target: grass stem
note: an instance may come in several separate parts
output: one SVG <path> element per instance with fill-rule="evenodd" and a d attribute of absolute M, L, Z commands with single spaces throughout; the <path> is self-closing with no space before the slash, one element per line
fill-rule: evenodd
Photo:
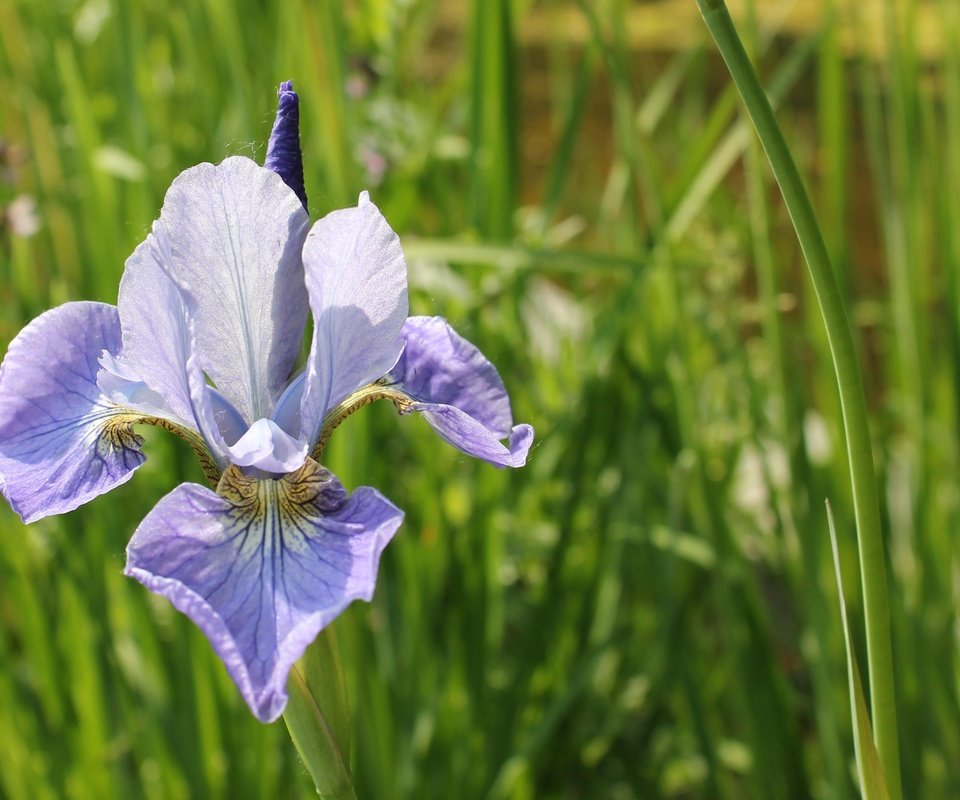
<path fill-rule="evenodd" d="M 723 0 L 697 0 L 702 16 L 728 68 L 754 124 L 779 186 L 807 263 L 827 333 L 839 391 L 853 493 L 863 591 L 871 701 L 875 738 L 892 800 L 901 798 L 894 676 L 884 548 L 865 397 L 852 333 L 833 268 L 806 189 L 763 89 Z"/>

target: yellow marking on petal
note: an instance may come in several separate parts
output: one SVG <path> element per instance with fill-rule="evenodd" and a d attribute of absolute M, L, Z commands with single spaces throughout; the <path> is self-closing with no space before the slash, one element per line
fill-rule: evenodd
<path fill-rule="evenodd" d="M 399 413 L 408 413 L 411 409 L 413 402 L 408 396 L 378 381 L 365 387 L 350 395 L 346 398 L 326 415 L 318 440 L 311 453 L 311 458 L 319 462 L 324 450 L 333 432 L 346 418 L 359 409 L 368 405 L 380 399 L 387 399 L 391 401 Z"/>
<path fill-rule="evenodd" d="M 244 508 L 255 505 L 258 499 L 257 486 L 258 480 L 245 475 L 237 465 L 229 465 L 222 475 L 216 487 L 216 492 L 239 508 Z"/>
<path fill-rule="evenodd" d="M 132 450 L 139 452 L 144 442 L 144 438 L 133 432 L 131 420 L 124 416 L 118 416 L 106 418 L 96 442 L 97 453 L 101 456 L 108 456 L 125 449 Z"/>
<path fill-rule="evenodd" d="M 201 436 L 196 432 L 163 418 L 139 414 L 131 411 L 118 413 L 108 418 L 104 423 L 98 446 L 117 449 L 123 447 L 140 451 L 144 439 L 133 432 L 132 427 L 137 424 L 146 424 L 161 428 L 178 436 L 192 448 L 197 456 L 202 470 L 211 486 L 217 486 L 221 476 L 219 467 L 207 448 Z"/>
<path fill-rule="evenodd" d="M 302 532 L 305 519 L 313 518 L 320 514 L 336 511 L 347 499 L 347 493 L 326 468 L 309 458 L 298 470 L 278 478 L 256 478 L 246 475 L 235 465 L 227 466 L 215 491 L 232 505 L 231 514 L 238 525 L 261 530 L 265 536 L 270 532 L 279 533 L 279 540 L 270 542 L 270 547 L 280 547 L 291 552 L 300 552 L 308 546 Z M 250 546 L 258 546 L 259 539 L 253 539 Z"/>
<path fill-rule="evenodd" d="M 216 492 L 230 502 L 241 516 L 253 518 L 264 518 L 275 509 L 279 512 L 281 523 L 290 523 L 286 527 L 291 530 L 297 528 L 296 522 L 304 516 L 304 509 L 309 508 L 308 515 L 313 516 L 318 512 L 335 511 L 347 497 L 346 493 L 327 469 L 309 457 L 298 470 L 278 478 L 256 478 L 244 474 L 241 468 L 231 465 L 224 471 L 216 488 Z"/>

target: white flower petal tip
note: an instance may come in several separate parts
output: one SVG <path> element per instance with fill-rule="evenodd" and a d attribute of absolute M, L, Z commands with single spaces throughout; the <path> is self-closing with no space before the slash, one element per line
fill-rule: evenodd
<path fill-rule="evenodd" d="M 408 313 L 407 270 L 400 239 L 364 192 L 358 206 L 331 212 L 315 224 L 307 237 L 303 250 L 305 278 L 314 320 L 314 333 L 305 373 L 303 394 L 301 400 L 301 435 L 308 440 L 316 441 L 325 414 L 351 393 L 381 378 L 396 362 L 402 350 L 401 330 Z"/>
<path fill-rule="evenodd" d="M 261 418 L 255 422 L 235 444 L 229 447 L 231 462 L 239 466 L 254 468 L 270 474 L 279 475 L 293 472 L 303 465 L 308 453 L 308 444 L 291 436 L 272 420 Z"/>

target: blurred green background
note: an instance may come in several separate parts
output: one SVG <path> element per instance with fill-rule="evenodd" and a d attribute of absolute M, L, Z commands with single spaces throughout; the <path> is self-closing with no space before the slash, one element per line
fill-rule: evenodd
<path fill-rule="evenodd" d="M 855 798 L 843 641 L 823 501 L 834 505 L 856 642 L 863 645 L 849 487 L 831 362 L 800 255 L 762 154 L 691 1 L 323 0 L 0 0 L 0 346 L 46 307 L 77 298 L 114 302 L 124 260 L 147 232 L 173 176 L 190 165 L 236 153 L 262 159 L 279 81 L 292 78 L 301 96 L 303 149 L 312 216 L 352 203 L 365 187 L 403 238 L 410 268 L 412 313 L 444 315 L 500 367 L 519 420 L 534 424 L 539 438 L 526 469 L 502 472 L 459 455 L 418 419 L 398 419 L 389 404 L 357 413 L 334 435 L 327 464 L 350 486 L 375 485 L 407 512 L 406 523 L 384 556 L 375 602 L 352 606 L 336 623 L 352 693 L 355 777 L 360 798 Z M 811 189 L 856 328 L 868 390 L 889 552 L 904 781 L 909 798 L 960 797 L 958 469 L 960 414 L 960 9 L 954 1 L 769 2 L 733 6 Z M 121 574 L 126 540 L 152 505 L 180 480 L 203 480 L 188 447 L 155 430 L 146 430 L 148 462 L 131 482 L 76 512 L 26 527 L 0 507 L 0 798 L 309 798 L 314 792 L 281 724 L 261 726 L 248 711 L 203 636 L 184 618 Z"/>

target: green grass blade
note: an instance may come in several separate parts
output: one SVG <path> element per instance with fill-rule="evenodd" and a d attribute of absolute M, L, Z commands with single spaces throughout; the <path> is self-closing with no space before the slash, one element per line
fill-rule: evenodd
<path fill-rule="evenodd" d="M 826 506 L 845 647 L 857 768 L 863 800 L 888 800 L 889 796 L 874 739 L 873 732 L 865 699 L 854 647 L 851 639 L 843 586 L 837 537 L 832 511 L 828 501 Z"/>

